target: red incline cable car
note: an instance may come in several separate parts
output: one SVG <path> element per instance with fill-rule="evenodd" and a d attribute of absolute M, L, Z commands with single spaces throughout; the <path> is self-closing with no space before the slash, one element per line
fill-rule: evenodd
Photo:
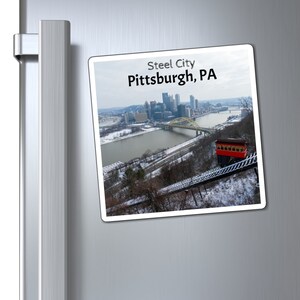
<path fill-rule="evenodd" d="M 246 158 L 247 154 L 247 143 L 245 140 L 241 139 L 234 139 L 228 138 L 230 139 L 219 139 L 215 141 L 216 145 L 216 152 L 218 160 L 219 166 L 223 167 L 229 164 L 237 161 Z"/>

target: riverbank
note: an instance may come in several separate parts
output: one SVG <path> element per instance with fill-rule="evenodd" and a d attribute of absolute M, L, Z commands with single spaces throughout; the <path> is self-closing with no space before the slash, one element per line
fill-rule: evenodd
<path fill-rule="evenodd" d="M 130 133 L 131 131 L 131 129 L 125 129 L 115 132 L 111 133 L 104 137 L 100 137 L 100 144 L 102 145 L 115 142 L 118 141 L 128 139 L 137 136 L 143 135 L 157 130 L 161 130 L 161 128 L 151 127 L 147 128 L 142 128 L 142 131 L 141 131 L 134 133 Z"/>
<path fill-rule="evenodd" d="M 128 134 L 124 136 L 106 136 L 101 145 L 103 167 L 109 165 L 117 161 L 127 162 L 135 158 L 141 157 L 146 152 L 154 153 L 163 149 L 167 149 L 188 141 L 195 137 L 195 131 L 181 128 L 177 128 L 172 131 L 160 130 L 147 124 L 142 127 L 148 129 L 132 134 Z M 225 127 L 221 125 L 219 129 L 214 127 L 218 124 L 225 123 L 230 115 L 238 114 L 236 112 L 231 114 L 226 112 L 227 113 L 209 114 L 201 118 L 201 120 L 196 121 L 200 126 L 208 128 L 213 128 L 221 130 Z M 113 133 L 111 134 L 117 135 L 117 133 Z"/>

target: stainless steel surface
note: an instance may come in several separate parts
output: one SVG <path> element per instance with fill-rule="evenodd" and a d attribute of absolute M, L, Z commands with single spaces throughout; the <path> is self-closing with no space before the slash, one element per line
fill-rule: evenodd
<path fill-rule="evenodd" d="M 37 32 L 39 19 L 68 19 L 72 25 L 72 37 L 70 77 L 71 85 L 68 113 L 68 261 L 68 299 L 77 300 L 88 299 L 173 299 L 269 299 L 299 299 L 300 295 L 300 253 L 299 232 L 300 228 L 299 175 L 299 157 L 300 141 L 297 130 L 300 126 L 299 108 L 300 48 L 299 31 L 300 27 L 299 18 L 300 2 L 296 0 L 282 1 L 261 0 L 197 1 L 157 1 L 127 1 L 81 0 L 67 1 L 28 0 L 21 3 L 21 32 Z M 124 222 L 105 224 L 100 219 L 90 97 L 87 67 L 88 57 L 95 55 L 234 44 L 251 43 L 255 50 L 257 81 L 263 147 L 267 200 L 267 208 L 261 211 L 244 212 Z M 29 264 L 31 258 L 25 257 Z M 31 123 L 33 132 L 35 124 Z"/>
<path fill-rule="evenodd" d="M 20 290 L 21 300 L 34 299 L 38 299 L 38 227 L 39 229 L 38 217 L 39 213 L 38 208 L 38 188 L 39 184 L 38 167 L 38 61 L 37 56 L 28 56 L 24 57 L 20 57 L 20 124 L 20 215 Z"/>
<path fill-rule="evenodd" d="M 38 55 L 38 35 L 36 34 L 17 34 L 15 35 L 14 36 L 14 55 L 18 60 L 22 56 L 27 56 Z"/>
<path fill-rule="evenodd" d="M 39 181 L 39 209 L 40 213 L 39 232 L 39 300 L 45 300 L 49 299 L 62 300 L 66 299 L 66 252 L 67 248 L 66 241 L 66 232 L 67 228 L 66 217 L 67 196 L 66 163 L 66 153 L 67 149 L 66 140 L 67 136 L 66 131 L 66 125 L 68 64 L 70 40 L 70 27 L 68 22 L 60 21 L 41 21 L 39 33 Z"/>

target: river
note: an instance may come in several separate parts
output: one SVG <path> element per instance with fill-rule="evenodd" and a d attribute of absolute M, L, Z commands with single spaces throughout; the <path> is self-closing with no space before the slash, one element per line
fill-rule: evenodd
<path fill-rule="evenodd" d="M 194 137 L 195 137 L 195 131 L 177 128 L 172 131 L 158 130 L 121 140 L 102 145 L 101 144 L 102 159 L 103 167 L 118 161 L 125 162 L 143 155 L 148 150 L 153 152 L 162 149 L 169 148 L 184 142 Z M 218 113 L 213 113 L 205 115 L 196 119 L 196 121 L 201 127 L 210 128 L 222 123 L 226 122 L 228 117 L 234 115 L 239 115 L 241 110 L 229 110 Z"/>

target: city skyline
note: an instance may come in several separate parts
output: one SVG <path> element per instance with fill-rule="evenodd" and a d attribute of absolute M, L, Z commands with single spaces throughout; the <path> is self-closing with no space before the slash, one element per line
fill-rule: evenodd
<path fill-rule="evenodd" d="M 135 122 L 139 123 L 149 121 L 169 121 L 174 118 L 187 117 L 189 118 L 199 116 L 202 114 L 214 111 L 215 112 L 227 111 L 229 106 L 241 105 L 240 106 L 246 105 L 252 106 L 252 97 L 242 97 L 223 100 L 219 99 L 208 101 L 203 101 L 199 102 L 193 95 L 190 95 L 190 102 L 180 102 L 180 95 L 176 93 L 175 97 L 165 92 L 161 95 L 162 98 L 160 102 L 156 101 L 145 101 L 144 104 L 137 104 L 121 108 L 114 108 L 98 109 L 98 116 L 101 117 L 109 115 L 122 116 L 126 124 Z"/>
<path fill-rule="evenodd" d="M 234 102 L 238 103 L 239 99 L 246 98 L 251 98 L 251 102 L 252 101 L 252 97 L 248 95 L 232 98 L 212 99 L 208 99 L 200 100 L 193 96 L 195 95 L 190 95 L 188 99 L 182 101 L 180 94 L 174 94 L 178 96 L 179 96 L 179 103 L 176 99 L 173 94 L 168 94 L 170 93 L 166 92 L 169 96 L 173 96 L 174 99 L 177 105 L 182 104 L 187 105 L 185 106 L 190 106 L 190 96 L 192 96 L 195 98 L 195 102 L 199 101 L 198 102 L 198 106 L 208 103 L 214 105 L 214 104 L 210 102 L 214 102 L 223 104 L 227 102 L 231 103 L 232 106 Z M 135 107 L 141 106 L 145 106 L 146 102 L 149 104 L 152 102 L 156 102 L 157 104 L 162 103 L 163 103 L 162 95 L 161 94 L 161 99 L 148 101 L 143 101 L 142 98 L 139 103 L 133 103 L 129 105 L 125 106 L 111 107 L 104 108 L 100 107 L 98 107 L 98 111 L 105 111 L 114 110 L 125 109 L 132 106 L 137 106 Z"/>
<path fill-rule="evenodd" d="M 168 90 L 170 95 L 180 94 L 180 98 L 181 102 L 188 102 L 191 94 L 199 101 L 204 101 L 208 99 L 221 99 L 234 98 L 242 96 L 251 96 L 252 85 L 250 73 L 251 55 L 248 47 L 230 47 L 223 50 L 219 48 L 211 48 L 209 52 L 199 53 L 174 54 L 166 56 L 165 52 L 158 53 L 155 57 L 143 57 L 137 56 L 136 58 L 126 55 L 117 57 L 112 57 L 112 60 L 94 61 L 94 72 L 96 88 L 97 100 L 98 107 L 103 108 L 124 107 L 147 101 L 161 101 L 161 95 Z M 129 75 L 142 76 L 158 76 L 183 74 L 185 72 L 191 74 L 197 81 L 187 81 L 184 85 L 179 85 L 178 82 L 158 84 L 152 84 L 140 86 L 129 86 L 128 81 Z M 174 63 L 184 58 L 187 61 L 193 61 L 194 65 L 182 68 L 177 68 Z M 208 79 L 208 75 L 202 80 L 199 79 L 199 70 L 203 70 L 208 73 L 209 70 L 214 70 L 216 76 Z M 164 68 L 151 70 L 148 63 L 154 61 Z"/>

